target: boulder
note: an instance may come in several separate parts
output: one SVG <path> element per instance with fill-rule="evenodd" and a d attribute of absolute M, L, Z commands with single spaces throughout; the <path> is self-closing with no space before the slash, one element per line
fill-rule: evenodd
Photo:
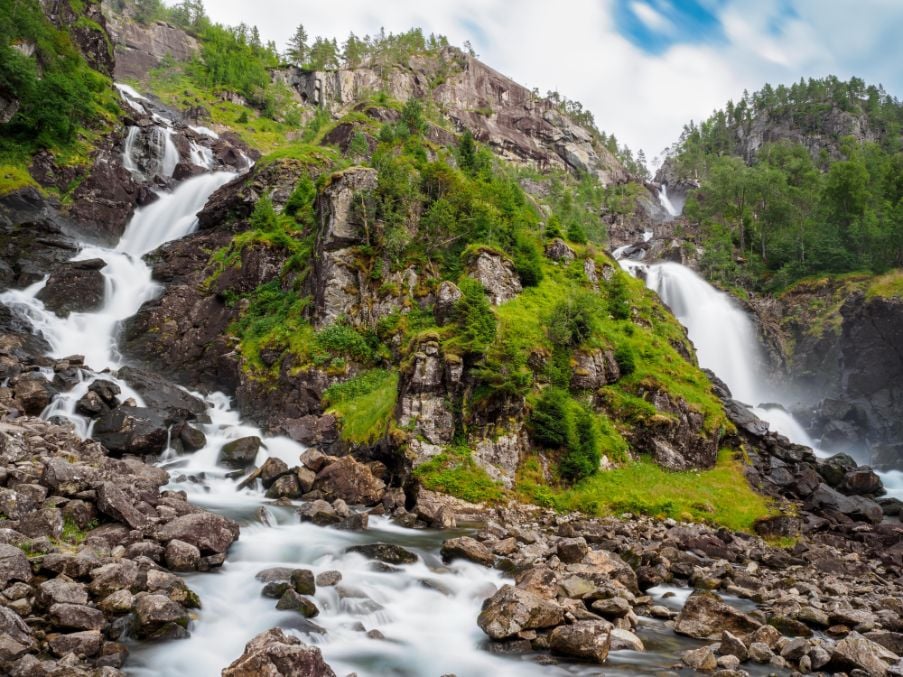
<path fill-rule="evenodd" d="M 17 378 L 13 387 L 14 396 L 26 414 L 33 416 L 39 416 L 50 403 L 56 394 L 56 390 L 46 378 L 38 372 L 29 372 Z"/>
<path fill-rule="evenodd" d="M 201 552 L 195 545 L 176 539 L 172 539 L 166 546 L 164 553 L 164 560 L 167 566 L 170 570 L 180 572 L 197 570 L 199 564 L 201 560 Z"/>
<path fill-rule="evenodd" d="M 383 481 L 375 477 L 369 467 L 360 463 L 350 456 L 346 456 L 328 465 L 318 472 L 314 486 L 324 497 L 330 500 L 341 499 L 350 504 L 367 505 L 374 505 L 380 501 L 385 491 L 385 485 Z"/>
<path fill-rule="evenodd" d="M 186 636 L 176 628 L 186 629 L 189 621 L 188 611 L 179 604 L 162 594 L 142 594 L 135 597 L 132 631 L 137 638 L 144 639 L 165 638 Z"/>
<path fill-rule="evenodd" d="M 52 605 L 49 609 L 48 617 L 52 625 L 57 627 L 78 630 L 102 630 L 106 623 L 103 613 L 97 609 L 86 605 L 72 604 L 58 604 Z"/>
<path fill-rule="evenodd" d="M 888 674 L 888 668 L 899 660 L 898 656 L 881 645 L 868 639 L 857 632 L 853 631 L 834 645 L 828 668 L 837 671 L 861 670 L 868 674 L 883 677 Z"/>
<path fill-rule="evenodd" d="M 287 610 L 296 611 L 306 618 L 311 618 L 319 615 L 319 610 L 314 603 L 293 589 L 289 588 L 284 591 L 278 601 L 276 607 L 279 610 Z"/>
<path fill-rule="evenodd" d="M 12 545 L 0 543 L 0 589 L 4 589 L 11 583 L 15 581 L 20 581 L 26 583 L 30 582 L 32 578 L 32 571 L 25 553 L 20 549 Z"/>
<path fill-rule="evenodd" d="M 103 636 L 101 632 L 96 630 L 89 630 L 80 632 L 65 634 L 52 634 L 48 636 L 47 641 L 52 653 L 59 657 L 72 653 L 80 657 L 93 657 L 100 653 L 103 642 Z"/>
<path fill-rule="evenodd" d="M 705 646 L 695 649 L 686 651 L 681 654 L 681 659 L 684 664 L 694 670 L 704 672 L 710 672 L 715 670 L 718 666 L 718 662 L 716 657 L 710 647 Z"/>
<path fill-rule="evenodd" d="M 130 488 L 121 486 L 113 482 L 104 482 L 97 488 L 97 506 L 100 511 L 115 520 L 126 524 L 133 529 L 140 529 L 148 525 L 150 521 L 149 517 L 138 509 L 135 499 L 130 494 Z"/>
<path fill-rule="evenodd" d="M 436 293 L 436 301 L 434 307 L 434 312 L 437 324 L 441 327 L 452 319 L 455 307 L 462 294 L 459 288 L 453 282 L 447 281 L 442 281 L 439 286 Z"/>
<path fill-rule="evenodd" d="M 369 559 L 371 559 L 394 565 L 403 564 L 413 564 L 418 560 L 418 556 L 402 547 L 394 544 L 380 543 L 373 543 L 351 546 L 347 548 L 345 552 L 351 552 L 358 553 Z"/>
<path fill-rule="evenodd" d="M 611 641 L 608 623 L 603 622 L 586 620 L 577 622 L 570 625 L 560 625 L 553 630 L 549 637 L 549 645 L 553 653 L 588 660 L 598 663 L 603 663 L 608 656 Z"/>
<path fill-rule="evenodd" d="M 478 618 L 478 626 L 495 641 L 511 637 L 522 631 L 552 627 L 564 623 L 564 610 L 556 603 L 527 590 L 516 588 L 510 585 L 505 585 L 483 604 L 483 609 Z"/>
<path fill-rule="evenodd" d="M 244 469 L 254 464 L 257 455 L 261 446 L 261 438 L 254 436 L 240 438 L 227 443 L 220 449 L 218 463 L 227 467 L 237 469 Z"/>
<path fill-rule="evenodd" d="M 320 650 L 302 643 L 299 639 L 277 628 L 273 628 L 254 637 L 246 646 L 243 654 L 222 671 L 222 677 L 335 677 L 335 672 L 324 662 Z"/>
<path fill-rule="evenodd" d="M 217 514 L 203 511 L 177 517 L 162 527 L 157 532 L 157 539 L 164 542 L 179 540 L 197 547 L 202 555 L 217 554 L 225 553 L 228 548 L 239 536 L 239 526 L 237 522 Z"/>
<path fill-rule="evenodd" d="M 331 504 L 324 500 L 320 499 L 306 502 L 300 507 L 298 511 L 301 521 L 309 521 L 319 526 L 326 526 L 336 524 L 342 520 Z"/>
<path fill-rule="evenodd" d="M 100 270 L 107 265 L 103 259 L 96 258 L 87 260 L 65 262 L 57 267 L 50 275 L 44 287 L 38 292 L 37 296 L 49 310 L 62 317 L 66 317 L 72 312 L 88 312 L 98 310 L 103 303 L 105 292 L 105 279 Z"/>
<path fill-rule="evenodd" d="M 34 640 L 31 629 L 17 613 L 4 606 L 0 606 L 0 637 L 6 637 L 20 645 L 29 648 L 34 645 Z"/>
<path fill-rule="evenodd" d="M 545 256 L 550 259 L 555 261 L 568 263 L 575 260 L 576 256 L 574 251 L 560 238 L 556 238 L 549 242 L 545 246 Z"/>
<path fill-rule="evenodd" d="M 455 559 L 466 559 L 490 568 L 494 564 L 495 558 L 492 552 L 484 545 L 478 541 L 470 537 L 465 536 L 446 540 L 443 543 L 441 549 L 441 556 L 445 562 L 449 562 Z"/>
<path fill-rule="evenodd" d="M 695 591 L 688 598 L 675 623 L 674 632 L 698 639 L 719 640 L 725 630 L 736 635 L 743 637 L 756 630 L 762 624 L 752 617 L 734 609 L 723 601 L 717 594 L 706 591 Z"/>
<path fill-rule="evenodd" d="M 483 250 L 476 254 L 467 265 L 467 274 L 481 283 L 492 305 L 499 305 L 514 298 L 522 292 L 522 287 L 512 263 L 501 254 L 488 250 Z"/>
<path fill-rule="evenodd" d="M 83 584 L 70 580 L 65 575 L 42 582 L 37 591 L 37 599 L 43 606 L 48 607 L 56 603 L 86 605 L 89 600 L 87 589 Z"/>
<path fill-rule="evenodd" d="M 100 415 L 92 433 L 93 438 L 100 442 L 113 454 L 154 455 L 161 453 L 165 450 L 169 439 L 168 425 L 164 417 L 160 412 L 147 408 L 124 405 Z"/>
<path fill-rule="evenodd" d="M 588 547 L 585 538 L 581 537 L 575 538 L 563 538 L 558 541 L 556 545 L 556 551 L 560 560 L 565 563 L 576 563 L 582 561 L 588 552 Z"/>

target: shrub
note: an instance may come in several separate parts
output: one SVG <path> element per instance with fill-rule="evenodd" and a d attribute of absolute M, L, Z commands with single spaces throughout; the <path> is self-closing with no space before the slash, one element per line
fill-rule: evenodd
<path fill-rule="evenodd" d="M 570 399 L 566 392 L 558 388 L 550 387 L 545 389 L 534 405 L 528 419 L 528 426 L 533 440 L 544 447 L 552 449 L 565 447 L 573 437 L 573 421 L 570 409 Z"/>
<path fill-rule="evenodd" d="M 542 262 L 542 254 L 536 242 L 523 231 L 519 231 L 515 237 L 513 263 L 521 283 L 525 287 L 537 286 L 543 279 Z"/>
<path fill-rule="evenodd" d="M 477 354 L 484 354 L 494 340 L 497 332 L 497 320 L 481 284 L 469 277 L 463 277 L 459 284 L 462 295 L 455 305 L 454 315 L 458 330 L 459 345 L 468 353 Z"/>
<path fill-rule="evenodd" d="M 633 373 L 636 368 L 635 355 L 631 347 L 627 344 L 621 344 L 616 350 L 614 356 L 622 376 L 627 376 Z"/>
<path fill-rule="evenodd" d="M 614 275 L 608 286 L 608 301 L 609 311 L 615 319 L 624 320 L 629 319 L 631 309 L 629 301 L 629 291 L 624 277 L 625 273 L 621 272 Z"/>
<path fill-rule="evenodd" d="M 550 340 L 558 347 L 575 347 L 587 340 L 594 333 L 596 305 L 594 298 L 588 294 L 583 293 L 558 303 L 554 308 L 548 323 L 548 331 Z"/>
<path fill-rule="evenodd" d="M 272 199 L 268 196 L 263 196 L 257 202 L 249 220 L 252 228 L 259 231 L 268 232 L 278 229 L 278 217 L 273 206 Z"/>
<path fill-rule="evenodd" d="M 579 223 L 575 221 L 572 221 L 568 228 L 568 239 L 575 243 L 586 244 L 587 240 L 587 234 Z"/>
<path fill-rule="evenodd" d="M 574 418 L 574 437 L 559 464 L 559 472 L 564 479 L 571 481 L 577 481 L 594 473 L 598 469 L 601 455 L 599 449 L 600 444 L 599 433 L 594 415 L 581 406 L 577 406 L 573 414 Z"/>
<path fill-rule="evenodd" d="M 315 339 L 317 346 L 335 356 L 344 355 L 362 362 L 370 361 L 373 356 L 372 349 L 362 335 L 349 325 L 343 322 L 338 322 L 326 327 L 318 332 Z"/>

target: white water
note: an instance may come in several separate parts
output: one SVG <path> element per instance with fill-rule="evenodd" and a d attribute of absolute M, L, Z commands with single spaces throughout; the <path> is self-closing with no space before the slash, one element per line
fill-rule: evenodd
<path fill-rule="evenodd" d="M 660 189 L 659 188 L 658 198 L 661 205 L 670 217 L 674 218 L 680 215 L 680 210 L 673 205 L 667 194 L 667 185 L 663 183 Z"/>
<path fill-rule="evenodd" d="M 199 145 L 192 140 L 190 143 L 190 160 L 195 165 L 209 170 L 213 168 L 214 162 L 213 151 L 209 148 Z"/>

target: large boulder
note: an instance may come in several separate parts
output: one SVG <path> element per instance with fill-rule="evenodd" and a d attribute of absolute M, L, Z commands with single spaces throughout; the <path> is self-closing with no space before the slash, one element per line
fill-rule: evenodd
<path fill-rule="evenodd" d="M 368 466 L 360 463 L 350 456 L 346 456 L 328 465 L 317 474 L 314 486 L 322 495 L 330 500 L 342 499 L 350 504 L 359 505 L 373 505 L 380 502 L 385 492 L 385 485 L 383 481 L 375 477 Z"/>
<path fill-rule="evenodd" d="M 26 583 L 30 582 L 32 577 L 32 572 L 27 558 L 22 550 L 12 545 L 4 544 L 0 543 L 0 589 L 5 589 L 11 582 L 18 581 Z"/>
<path fill-rule="evenodd" d="M 845 671 L 860 670 L 877 677 L 883 677 L 888 674 L 889 667 L 897 662 L 901 658 L 883 646 L 866 638 L 854 631 L 835 644 L 833 650 L 828 668 L 837 671 Z"/>
<path fill-rule="evenodd" d="M 484 607 L 478 618 L 478 626 L 493 639 L 499 640 L 511 637 L 525 630 L 546 628 L 559 625 L 565 621 L 564 610 L 557 604 L 529 591 L 505 585 L 484 603 Z"/>
<path fill-rule="evenodd" d="M 441 555 L 444 561 L 449 562 L 455 559 L 466 559 L 484 566 L 490 567 L 494 564 L 495 558 L 492 552 L 484 545 L 473 538 L 466 536 L 449 539 L 443 542 L 441 549 Z"/>
<path fill-rule="evenodd" d="M 605 661 L 609 652 L 611 641 L 609 624 L 602 621 L 579 621 L 573 624 L 557 626 L 551 633 L 549 639 L 550 648 L 555 653 L 563 655 L 601 663 Z"/>
<path fill-rule="evenodd" d="M 131 406 L 122 406 L 105 413 L 99 418 L 93 430 L 92 437 L 100 442 L 113 454 L 155 455 L 165 451 L 169 439 L 168 432 L 169 427 L 165 418 L 160 412 L 148 408 Z"/>
<path fill-rule="evenodd" d="M 206 412 L 207 406 L 200 398 L 190 394 L 167 379 L 154 372 L 131 366 L 126 366 L 118 369 L 117 376 L 127 382 L 142 398 L 147 408 L 164 412 L 170 420 L 192 419 L 202 415 Z"/>
<path fill-rule="evenodd" d="M 676 633 L 703 640 L 719 640 L 725 630 L 742 638 L 763 625 L 754 618 L 736 610 L 723 601 L 717 594 L 706 591 L 695 591 L 688 599 L 676 620 L 674 629 Z"/>
<path fill-rule="evenodd" d="M 186 609 L 163 594 L 141 594 L 136 597 L 134 608 L 134 621 L 132 625 L 132 631 L 137 638 L 163 638 L 184 636 L 183 632 L 190 620 Z"/>
<path fill-rule="evenodd" d="M 411 564 L 416 562 L 418 558 L 417 555 L 400 546 L 394 544 L 380 543 L 366 544 L 351 546 L 346 549 L 346 552 L 353 552 L 358 553 L 370 559 L 373 559 L 388 564 Z"/>
<path fill-rule="evenodd" d="M 229 547 L 239 536 L 239 526 L 237 522 L 217 514 L 203 511 L 184 515 L 177 517 L 158 530 L 156 535 L 158 540 L 165 542 L 176 540 L 192 545 L 199 549 L 202 555 L 225 553 Z"/>
<path fill-rule="evenodd" d="M 222 677 L 335 677 L 335 673 L 324 661 L 320 650 L 302 643 L 299 639 L 277 628 L 273 628 L 254 637 L 246 646 L 243 654 L 222 671 Z"/>
<path fill-rule="evenodd" d="M 501 254 L 488 250 L 484 250 L 479 252 L 472 258 L 467 267 L 467 273 L 482 284 L 490 301 L 494 305 L 499 305 L 516 297 L 522 290 L 522 286 L 512 263 Z"/>
<path fill-rule="evenodd" d="M 257 455 L 261 446 L 261 438 L 254 436 L 250 436 L 237 439 L 227 443 L 220 450 L 218 461 L 221 464 L 234 469 L 244 469 L 254 464 Z"/>
<path fill-rule="evenodd" d="M 87 312 L 97 310 L 104 302 L 105 282 L 101 269 L 107 265 L 104 259 L 94 259 L 63 263 L 51 274 L 43 288 L 38 292 L 37 296 L 47 308 L 64 318 L 72 312 Z"/>

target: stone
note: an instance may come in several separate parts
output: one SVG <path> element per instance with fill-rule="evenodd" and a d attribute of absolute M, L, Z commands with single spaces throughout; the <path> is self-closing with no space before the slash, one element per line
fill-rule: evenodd
<path fill-rule="evenodd" d="M 38 372 L 24 374 L 17 379 L 13 387 L 13 391 L 17 400 L 26 414 L 38 417 L 51 402 L 56 393 L 52 385 Z"/>
<path fill-rule="evenodd" d="M 506 584 L 484 603 L 484 607 L 478 618 L 478 625 L 491 638 L 497 640 L 511 637 L 525 630 L 538 629 L 556 626 L 564 622 L 564 611 L 559 605 L 536 594 Z"/>
<path fill-rule="evenodd" d="M 62 576 L 42 582 L 37 590 L 37 599 L 43 606 L 48 607 L 56 603 L 86 605 L 89 600 L 87 589 L 83 584 L 73 581 L 67 577 Z"/>
<path fill-rule="evenodd" d="M 134 602 L 134 596 L 128 589 L 122 589 L 114 592 L 104 598 L 98 603 L 98 607 L 106 613 L 117 614 L 126 613 L 132 610 Z"/>
<path fill-rule="evenodd" d="M 28 513 L 19 520 L 17 531 L 33 539 L 36 539 L 44 537 L 57 539 L 61 536 L 63 528 L 63 521 L 61 511 L 55 508 L 47 507 Z"/>
<path fill-rule="evenodd" d="M 576 563 L 582 561 L 588 552 L 588 547 L 586 541 L 582 536 L 577 538 L 563 538 L 558 541 L 556 545 L 556 551 L 560 560 L 565 563 Z"/>
<path fill-rule="evenodd" d="M 770 662 L 774 655 L 770 647 L 766 644 L 762 642 L 752 642 L 748 648 L 748 653 L 750 660 L 759 663 L 766 663 Z"/>
<path fill-rule="evenodd" d="M 316 473 L 318 473 L 327 466 L 337 460 L 336 458 L 329 456 L 316 449 L 308 449 L 301 454 L 300 459 L 303 465 Z"/>
<path fill-rule="evenodd" d="M 637 635 L 630 631 L 622 628 L 612 628 L 609 633 L 610 635 L 610 651 L 618 651 L 622 650 L 641 651 L 645 650 L 644 644 Z"/>
<path fill-rule="evenodd" d="M 306 618 L 311 618 L 319 615 L 319 610 L 313 602 L 289 587 L 289 589 L 285 590 L 277 603 L 276 608 L 279 610 L 288 610 L 297 611 Z"/>
<path fill-rule="evenodd" d="M 466 269 L 468 274 L 481 283 L 492 305 L 499 305 L 516 297 L 523 290 L 512 263 L 502 255 L 488 250 L 482 250 L 477 253 L 468 264 Z"/>
<path fill-rule="evenodd" d="M 254 436 L 249 436 L 234 440 L 223 445 L 219 452 L 218 463 L 230 468 L 237 469 L 245 469 L 254 464 L 257 455 L 261 446 L 261 438 Z"/>
<path fill-rule="evenodd" d="M 101 512 L 117 521 L 124 523 L 133 529 L 142 529 L 149 524 L 150 518 L 138 509 L 135 499 L 130 496 L 131 492 L 127 486 L 121 486 L 113 482 L 104 482 L 97 488 L 97 507 Z"/>
<path fill-rule="evenodd" d="M 294 590 L 298 593 L 304 595 L 314 595 L 316 591 L 316 586 L 314 574 L 310 570 L 304 569 L 294 569 L 290 575 L 290 582 Z"/>
<path fill-rule="evenodd" d="M 332 505 L 326 501 L 318 498 L 317 500 L 305 502 L 298 511 L 301 521 L 309 521 L 319 526 L 326 526 L 335 524 L 343 520 L 336 512 Z"/>
<path fill-rule="evenodd" d="M 450 562 L 456 559 L 466 559 L 490 568 L 495 563 L 495 557 L 491 551 L 483 544 L 470 537 L 464 536 L 456 538 L 450 539 L 443 542 L 440 552 L 442 557 L 445 562 Z"/>
<path fill-rule="evenodd" d="M 805 638 L 797 637 L 787 642 L 780 651 L 781 657 L 789 661 L 798 661 L 809 651 L 809 642 Z"/>
<path fill-rule="evenodd" d="M 553 630 L 549 637 L 549 645 L 553 653 L 593 661 L 597 663 L 603 663 L 609 655 L 611 637 L 607 624 L 595 621 L 579 621 L 570 625 L 560 625 Z"/>
<path fill-rule="evenodd" d="M 723 631 L 726 630 L 739 636 L 744 636 L 754 631 L 761 626 L 760 622 L 748 615 L 735 610 L 723 601 L 717 594 L 706 591 L 694 591 L 688 599 L 675 622 L 674 632 L 699 639 L 717 640 L 721 638 Z"/>
<path fill-rule="evenodd" d="M 272 499 L 297 499 L 304 493 L 299 484 L 297 477 L 293 474 L 285 474 L 274 481 L 266 491 L 266 497 Z"/>
<path fill-rule="evenodd" d="M 103 635 L 97 630 L 85 631 L 67 634 L 51 634 L 47 639 L 48 643 L 53 654 L 59 657 L 72 653 L 80 657 L 92 657 L 100 653 L 103 642 Z"/>
<path fill-rule="evenodd" d="M 681 654 L 681 659 L 684 664 L 693 669 L 698 671 L 709 672 L 714 671 L 718 666 L 717 659 L 710 647 L 705 646 L 700 648 L 686 651 Z"/>
<path fill-rule="evenodd" d="M 330 570 L 317 574 L 315 581 L 316 585 L 325 587 L 336 586 L 342 579 L 342 575 L 340 571 Z"/>
<path fill-rule="evenodd" d="M 0 637 L 4 637 L 8 638 L 17 644 L 24 647 L 29 648 L 34 644 L 34 640 L 31 629 L 17 613 L 4 606 L 0 606 Z M 16 646 L 9 646 L 6 650 L 15 650 Z"/>
<path fill-rule="evenodd" d="M 462 295 L 460 289 L 452 282 L 446 280 L 440 283 L 436 293 L 436 301 L 434 307 L 434 312 L 437 324 L 442 327 L 452 319 L 455 307 Z"/>
<path fill-rule="evenodd" d="M 259 470 L 258 476 L 265 489 L 269 488 L 277 479 L 289 472 L 289 466 L 282 460 L 275 457 L 268 457 Z"/>
<path fill-rule="evenodd" d="M 120 589 L 131 589 L 137 586 L 140 571 L 138 565 L 131 560 L 125 559 L 106 564 L 91 571 L 92 581 L 88 587 L 91 593 L 96 597 L 104 597 Z"/>
<path fill-rule="evenodd" d="M 828 668 L 837 671 L 863 670 L 868 674 L 883 677 L 888 674 L 889 667 L 898 661 L 900 657 L 879 644 L 868 639 L 857 632 L 853 631 L 834 645 Z"/>
<path fill-rule="evenodd" d="M 590 608 L 596 613 L 605 618 L 611 620 L 624 617 L 632 610 L 630 603 L 626 600 L 620 597 L 614 597 L 610 598 L 597 600 L 592 603 Z"/>
<path fill-rule="evenodd" d="M 552 260 L 566 263 L 575 260 L 576 256 L 573 250 L 560 238 L 556 238 L 545 245 L 545 253 L 546 257 Z"/>
<path fill-rule="evenodd" d="M 177 517 L 158 530 L 156 536 L 158 540 L 166 542 L 173 540 L 179 540 L 193 545 L 199 549 L 202 555 L 217 554 L 225 553 L 228 548 L 239 537 L 239 526 L 237 522 L 217 514 L 203 511 Z"/>
<path fill-rule="evenodd" d="M 102 414 L 98 419 L 92 431 L 92 437 L 98 441 L 114 455 L 130 454 L 138 456 L 160 454 L 166 449 L 169 438 L 169 426 L 164 415 L 158 411 L 143 407 L 123 405 Z"/>
<path fill-rule="evenodd" d="M 737 657 L 740 662 L 745 662 L 748 658 L 748 650 L 746 645 L 740 638 L 728 631 L 723 631 L 721 637 L 721 642 L 718 649 L 718 653 L 722 655 L 731 655 Z"/>
<path fill-rule="evenodd" d="M 335 677 L 335 672 L 324 662 L 320 650 L 302 643 L 298 638 L 287 634 L 282 629 L 274 628 L 255 636 L 245 647 L 243 654 L 222 671 L 222 677 Z"/>
<path fill-rule="evenodd" d="M 142 594 L 135 597 L 134 612 L 134 621 L 131 629 L 137 638 L 144 639 L 163 638 L 172 636 L 173 625 L 183 629 L 187 627 L 189 620 L 188 612 L 179 604 L 162 594 Z"/>
<path fill-rule="evenodd" d="M 106 622 L 102 612 L 90 606 L 75 604 L 53 604 L 49 609 L 48 618 L 55 627 L 79 630 L 102 630 Z"/>
<path fill-rule="evenodd" d="M 199 564 L 201 559 L 201 552 L 196 546 L 177 539 L 173 539 L 166 545 L 164 553 L 164 560 L 167 567 L 171 570 L 180 572 L 197 570 Z"/>
<path fill-rule="evenodd" d="M 62 317 L 66 317 L 72 312 L 90 312 L 100 308 L 104 300 L 105 279 L 100 270 L 108 264 L 102 259 L 93 259 L 67 262 L 59 265 L 49 276 L 45 285 L 37 294 L 37 298 L 41 300 L 48 309 Z"/>
<path fill-rule="evenodd" d="M 346 552 L 351 552 L 358 553 L 369 559 L 377 560 L 385 563 L 394 565 L 407 564 L 413 564 L 418 560 L 418 556 L 402 547 L 394 544 L 378 543 L 351 546 L 346 548 Z"/>
<path fill-rule="evenodd" d="M 31 567 L 25 554 L 21 549 L 12 545 L 0 543 L 0 589 L 5 589 L 12 581 L 21 581 L 27 583 L 31 581 L 32 577 L 32 572 Z"/>
<path fill-rule="evenodd" d="M 363 505 L 370 506 L 379 503 L 385 491 L 385 483 L 373 475 L 369 467 L 360 463 L 350 456 L 345 456 L 318 471 L 314 488 L 320 492 L 326 498 L 332 500 L 341 499 L 352 505 Z"/>

